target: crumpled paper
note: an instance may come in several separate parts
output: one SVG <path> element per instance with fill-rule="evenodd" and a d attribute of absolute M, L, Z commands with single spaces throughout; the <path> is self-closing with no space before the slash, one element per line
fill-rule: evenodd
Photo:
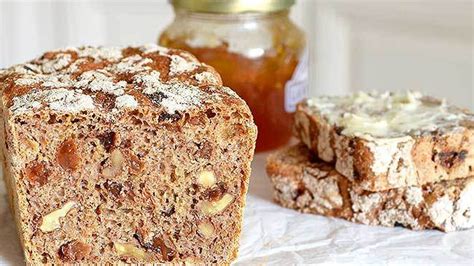
<path fill-rule="evenodd" d="M 302 214 L 292 210 L 280 207 L 271 200 L 272 192 L 271 186 L 264 170 L 264 166 L 266 154 L 257 154 L 252 166 L 253 172 L 251 180 L 243 224 L 239 256 L 233 264 L 238 265 L 285 265 L 308 264 L 351 264 L 364 265 L 368 264 L 385 265 L 474 265 L 474 230 L 449 233 L 448 234 L 433 230 L 423 231 L 413 231 L 402 228 L 371 227 L 352 223 L 343 220 L 308 214 Z M 1 198 L 0 203 L 0 265 L 23 265 L 23 259 L 13 220 L 8 209 L 3 181 L 0 187 Z"/>
<path fill-rule="evenodd" d="M 474 229 L 459 232 L 447 233 L 433 230 L 419 231 L 412 231 L 401 227 L 393 228 L 360 225 L 340 219 L 323 217 L 318 215 L 305 214 L 281 207 L 272 201 L 272 190 L 270 182 L 265 173 L 265 157 L 269 154 L 257 154 L 252 166 L 253 170 L 245 212 L 243 231 L 241 239 L 239 256 L 235 263 L 237 265 L 284 265 L 307 264 L 349 264 L 364 265 L 368 264 L 389 265 L 474 265 Z"/>

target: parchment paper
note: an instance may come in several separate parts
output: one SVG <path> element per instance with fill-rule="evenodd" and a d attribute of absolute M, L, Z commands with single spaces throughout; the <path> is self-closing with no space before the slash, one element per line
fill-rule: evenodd
<path fill-rule="evenodd" d="M 474 265 L 474 230 L 470 230 L 448 234 L 436 231 L 422 231 L 418 232 L 400 228 L 373 227 L 355 224 L 342 220 L 301 213 L 280 207 L 271 201 L 271 187 L 264 171 L 264 162 L 267 154 L 258 154 L 253 163 L 253 170 L 245 214 L 243 232 L 240 243 L 240 254 L 234 265 L 273 265 L 318 264 L 332 265 L 337 264 L 366 265 Z M 0 203 L 0 265 L 24 265 L 19 243 L 12 218 L 8 209 L 3 182 L 1 182 L 0 189 L 1 198 Z"/>

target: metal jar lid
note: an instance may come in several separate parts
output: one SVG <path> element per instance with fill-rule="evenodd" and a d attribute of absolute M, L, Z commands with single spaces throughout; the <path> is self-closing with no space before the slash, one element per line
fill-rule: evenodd
<path fill-rule="evenodd" d="M 179 8 L 185 9 L 193 12 L 212 13 L 233 13 L 256 12 L 273 12 L 282 10 L 290 8 L 295 2 L 295 0 L 170 0 L 170 2 L 174 7 Z"/>

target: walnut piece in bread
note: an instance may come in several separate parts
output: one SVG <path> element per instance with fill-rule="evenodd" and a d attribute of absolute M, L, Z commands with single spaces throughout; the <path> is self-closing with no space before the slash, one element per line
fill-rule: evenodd
<path fill-rule="evenodd" d="M 466 229 L 474 227 L 474 177 L 469 177 L 426 184 L 421 186 L 413 186 L 391 189 L 385 191 L 373 192 L 362 190 L 347 178 L 338 173 L 332 166 L 325 162 L 317 161 L 304 144 L 300 144 L 287 148 L 285 148 L 270 155 L 267 161 L 267 172 L 274 187 L 274 200 L 283 206 L 307 213 L 312 213 L 341 218 L 351 221 L 368 225 L 397 226 L 404 226 L 414 230 L 429 229 L 437 229 L 447 232 Z"/>
<path fill-rule="evenodd" d="M 120 261 L 137 264 L 184 263 L 188 261 L 198 261 L 204 264 L 228 264 L 236 257 L 241 226 L 242 214 L 256 137 L 256 129 L 248 105 L 230 89 L 222 86 L 221 78 L 212 68 L 197 61 L 191 54 L 154 45 L 132 47 L 79 47 L 48 52 L 36 60 L 0 71 L 0 86 L 1 92 L 4 175 L 27 264 L 113 264 Z"/>
<path fill-rule="evenodd" d="M 431 98 L 414 92 L 384 93 L 368 93 L 360 92 L 347 96 L 326 96 L 309 99 L 299 104 L 296 111 L 294 129 L 295 135 L 324 161 L 335 163 L 335 169 L 365 190 L 376 191 L 409 186 L 419 186 L 427 183 L 466 177 L 474 175 L 474 114 L 466 110 L 450 105 L 443 101 Z"/>

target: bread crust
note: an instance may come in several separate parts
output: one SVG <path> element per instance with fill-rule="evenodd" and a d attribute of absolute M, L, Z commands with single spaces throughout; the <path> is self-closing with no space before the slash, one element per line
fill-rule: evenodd
<path fill-rule="evenodd" d="M 287 148 L 285 148 L 268 156 L 266 169 L 274 189 L 274 200 L 282 206 L 306 213 L 311 213 L 340 218 L 367 225 L 396 226 L 403 226 L 414 230 L 431 229 L 437 229 L 447 232 L 466 229 L 474 227 L 474 218 L 472 214 L 474 207 L 474 178 L 470 177 L 425 184 L 426 185 L 391 189 L 385 191 L 371 192 L 362 189 L 340 174 L 330 165 L 324 162 L 317 161 L 303 143 Z"/>
<path fill-rule="evenodd" d="M 468 123 L 463 127 L 447 132 L 435 132 L 414 136 L 410 136 L 388 139 L 376 139 L 368 140 L 360 137 L 344 135 L 316 111 L 303 102 L 298 105 L 295 117 L 294 134 L 322 160 L 334 164 L 337 171 L 349 179 L 362 189 L 370 191 L 380 191 L 393 188 L 399 188 L 409 186 L 418 186 L 428 183 L 465 177 L 474 175 L 474 127 Z"/>

